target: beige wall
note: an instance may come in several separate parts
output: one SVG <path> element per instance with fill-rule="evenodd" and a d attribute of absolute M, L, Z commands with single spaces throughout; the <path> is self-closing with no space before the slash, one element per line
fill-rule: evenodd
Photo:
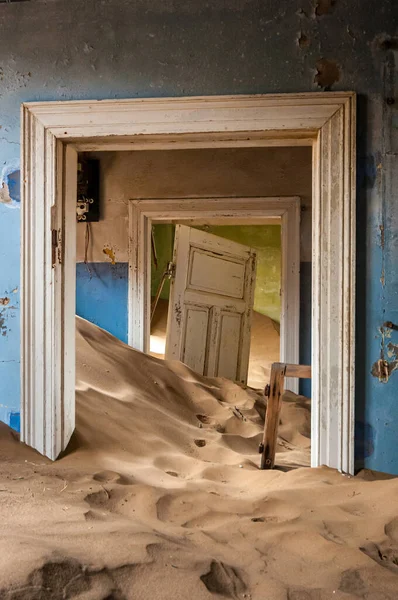
<path fill-rule="evenodd" d="M 103 249 L 111 248 L 117 262 L 127 262 L 127 211 L 129 198 L 208 196 L 301 196 L 302 206 L 301 262 L 311 262 L 311 147 L 291 148 L 265 148 L 120 152 L 103 152 L 93 155 L 101 160 L 101 222 L 91 224 L 91 235 L 88 254 L 89 262 L 110 261 Z M 77 262 L 84 261 L 85 224 L 77 224 Z"/>

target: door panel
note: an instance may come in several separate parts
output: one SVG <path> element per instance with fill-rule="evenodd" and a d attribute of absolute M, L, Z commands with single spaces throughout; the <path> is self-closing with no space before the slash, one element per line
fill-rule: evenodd
<path fill-rule="evenodd" d="M 245 261 L 241 261 L 237 262 L 222 256 L 218 256 L 200 249 L 192 248 L 189 272 L 188 288 L 242 299 L 244 290 Z M 222 278 L 218 275 L 222 272 Z"/>
<path fill-rule="evenodd" d="M 200 374 L 211 376 L 219 376 L 246 383 L 250 348 L 250 327 L 254 293 L 256 254 L 253 249 L 202 231 L 177 224 L 174 251 L 175 277 L 172 282 L 170 294 L 168 326 L 165 357 L 169 359 L 178 359 Z"/>
<path fill-rule="evenodd" d="M 239 376 L 240 352 L 240 341 L 241 333 L 242 315 L 237 313 L 222 311 L 220 317 L 219 331 L 217 349 L 217 367 L 214 374 L 216 376 L 222 376 L 232 380 L 237 380 Z"/>
<path fill-rule="evenodd" d="M 207 343 L 209 319 L 209 309 L 206 307 L 188 305 L 185 310 L 183 342 L 182 362 L 188 365 L 194 370 L 199 373 L 204 373 L 208 342 Z"/>

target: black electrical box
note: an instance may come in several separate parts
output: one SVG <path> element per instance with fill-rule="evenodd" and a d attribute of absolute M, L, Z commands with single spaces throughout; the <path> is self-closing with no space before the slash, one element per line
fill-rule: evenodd
<path fill-rule="evenodd" d="M 100 188 L 100 180 L 99 182 L 100 171 L 99 160 L 93 159 L 86 159 L 79 157 L 78 162 L 77 185 L 77 200 L 76 213 L 78 222 L 95 222 L 100 220 L 100 200 L 99 196 Z"/>

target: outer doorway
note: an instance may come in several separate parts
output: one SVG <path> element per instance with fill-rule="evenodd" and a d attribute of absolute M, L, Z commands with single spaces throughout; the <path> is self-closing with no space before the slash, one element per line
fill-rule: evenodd
<path fill-rule="evenodd" d="M 129 220 L 130 228 L 130 246 L 129 325 L 129 344 L 145 352 L 150 351 L 151 279 L 151 229 L 154 224 L 171 223 L 189 224 L 193 226 L 208 225 L 261 225 L 272 222 L 278 222 L 281 226 L 281 247 L 280 330 L 280 360 L 284 362 L 299 363 L 300 275 L 299 271 L 300 241 L 300 199 L 296 197 L 262 197 L 230 198 L 188 198 L 140 200 L 131 200 Z M 289 378 L 285 381 L 287 388 L 296 393 L 298 392 L 298 379 Z"/>
<path fill-rule="evenodd" d="M 283 95 L 133 100 L 119 101 L 32 103 L 23 106 L 22 115 L 22 374 L 22 440 L 54 460 L 66 446 L 74 429 L 75 369 L 74 321 L 75 309 L 75 219 L 77 151 L 109 149 L 170 148 L 275 145 L 312 145 L 313 151 L 313 344 L 312 466 L 324 464 L 350 473 L 354 471 L 354 355 L 355 193 L 355 96 L 352 92 Z"/>

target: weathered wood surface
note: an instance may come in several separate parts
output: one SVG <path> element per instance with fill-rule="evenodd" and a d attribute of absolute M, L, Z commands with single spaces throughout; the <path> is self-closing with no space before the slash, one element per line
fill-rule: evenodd
<path fill-rule="evenodd" d="M 286 364 L 286 377 L 303 378 L 311 378 L 311 366 L 307 365 Z"/>
<path fill-rule="evenodd" d="M 260 446 L 261 458 L 260 469 L 271 469 L 274 467 L 280 414 L 284 389 L 285 377 L 311 378 L 311 366 L 280 363 L 273 363 L 271 369 L 270 385 L 265 389 L 268 397 L 265 420 L 263 442 Z"/>

